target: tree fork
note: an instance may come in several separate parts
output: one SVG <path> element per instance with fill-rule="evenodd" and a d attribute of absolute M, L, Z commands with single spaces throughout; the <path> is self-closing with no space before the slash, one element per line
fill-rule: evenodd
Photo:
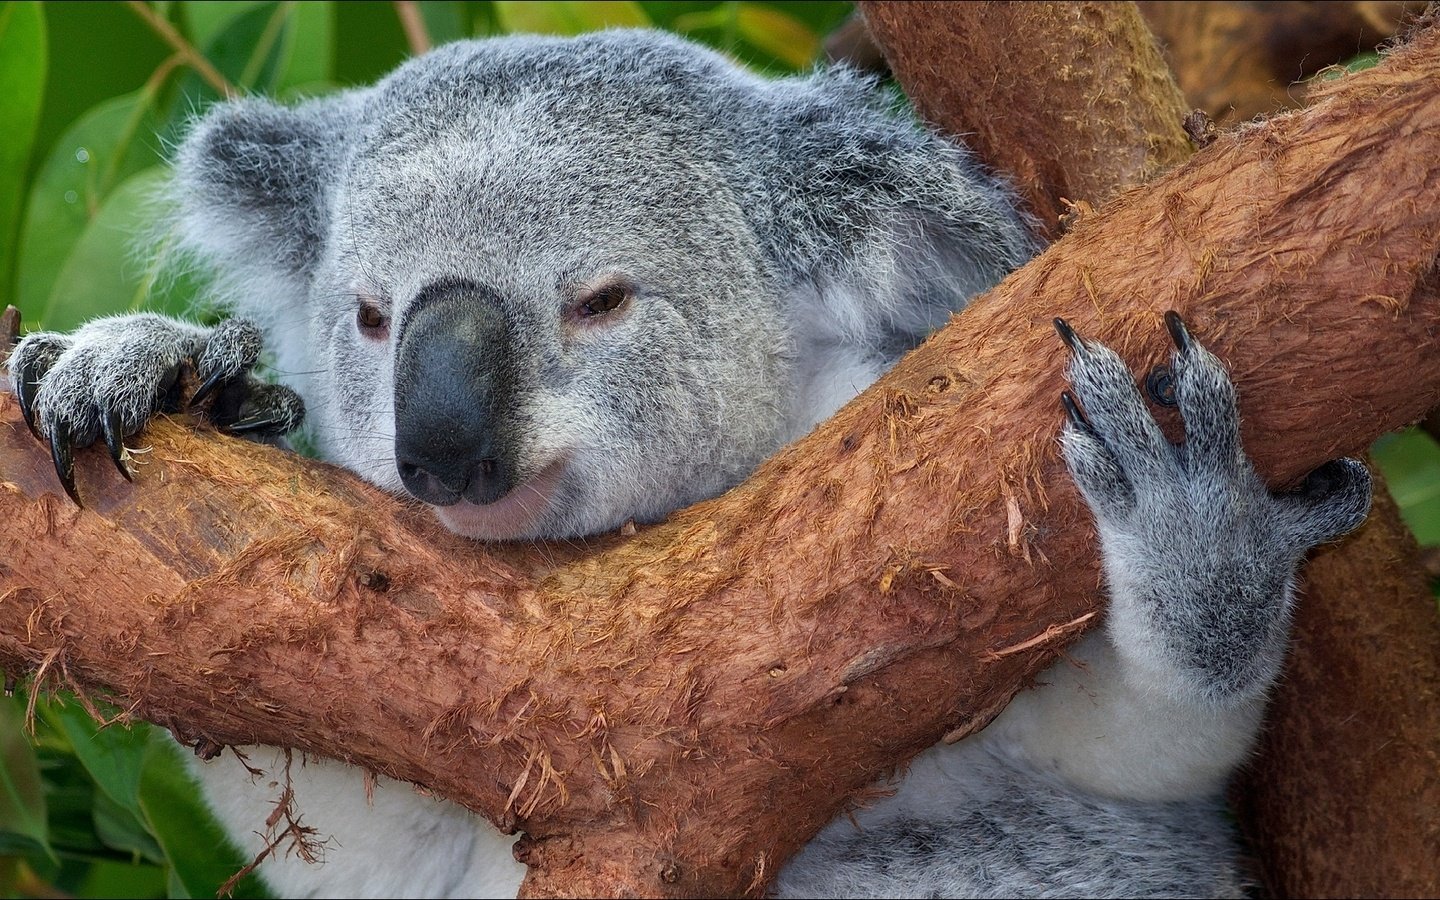
<path fill-rule="evenodd" d="M 1431 777 L 1440 746 L 1440 621 L 1415 555 L 1414 541 L 1377 476 L 1375 509 L 1358 536 L 1318 552 L 1305 568 L 1287 670 L 1277 685 L 1257 755 L 1235 783 L 1241 824 L 1260 854 L 1260 874 L 1276 897 L 1433 896 L 1440 890 L 1440 788 Z M 1017 186 L 1035 210 L 1062 209 L 1062 191 L 1082 188 L 1080 209 L 1103 203 L 1150 171 L 1179 164 L 1193 152 L 1180 128 L 1186 107 L 1178 89 L 1160 77 L 1165 70 L 1133 5 L 1070 3 L 974 4 L 862 2 L 861 9 L 901 83 L 938 126 L 969 141 L 996 170 L 1050 172 L 1048 179 L 1018 179 Z M 1172 58 L 1186 62 L 1179 78 L 1198 103 L 1244 93 L 1258 45 L 1242 48 L 1225 42 L 1255 43 L 1278 30 L 1293 33 L 1268 51 L 1305 55 L 1307 39 L 1318 44 L 1311 65 L 1354 53 L 1359 17 L 1390 35 L 1401 12 L 1424 4 L 1385 3 L 1273 4 L 1178 3 L 1139 4 L 1152 27 L 1159 26 Z M 1312 29 L 1299 39 L 1301 19 Z"/>
<path fill-rule="evenodd" d="M 76 462 L 86 511 L 70 506 L 11 398 L 0 399 L 0 661 L 10 671 L 43 669 L 85 688 L 106 688 L 144 717 L 219 743 L 269 742 L 350 760 L 430 788 L 528 834 L 529 894 L 705 894 L 759 892 L 781 862 L 877 776 L 953 729 L 976 728 L 1090 620 L 1097 609 L 1097 570 L 1088 518 L 1056 455 L 1063 356 L 1048 321 L 1062 314 L 1084 335 L 1107 341 L 1143 372 L 1166 352 L 1158 314 L 1174 307 L 1234 369 L 1250 452 L 1274 484 L 1290 483 L 1328 457 L 1361 451 L 1377 434 L 1419 417 L 1440 395 L 1440 364 L 1428 351 L 1440 319 L 1440 65 L 1434 28 L 1375 70 L 1347 79 L 1314 109 L 1221 138 L 1186 165 L 1114 204 L 983 298 L 812 435 L 783 451 L 735 490 L 631 536 L 569 546 L 481 547 L 446 533 L 422 514 L 330 467 L 158 422 L 136 486 L 125 484 L 99 451 Z"/>

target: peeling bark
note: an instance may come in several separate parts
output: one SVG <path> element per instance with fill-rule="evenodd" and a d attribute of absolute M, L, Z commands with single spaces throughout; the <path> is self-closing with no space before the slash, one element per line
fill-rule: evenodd
<path fill-rule="evenodd" d="M 948 732 L 978 727 L 1097 612 L 1097 569 L 1089 521 L 1056 453 L 1063 356 L 1048 322 L 1061 314 L 1145 371 L 1166 351 L 1159 313 L 1174 307 L 1233 369 L 1245 417 L 1244 438 L 1261 471 L 1279 486 L 1425 412 L 1440 395 L 1440 362 L 1430 350 L 1440 319 L 1440 35 L 1433 29 L 1375 71 L 1346 81 L 1314 109 L 1221 138 L 1187 164 L 1105 209 L 985 297 L 809 437 L 784 450 L 739 488 L 635 535 L 561 546 L 478 547 L 340 471 L 252 445 L 159 422 L 145 433 L 154 448 L 133 486 L 122 481 L 100 451 L 76 461 L 87 510 L 70 506 L 10 397 L 0 398 L 0 664 L 110 691 L 139 715 L 211 742 L 280 744 L 344 759 L 423 785 L 528 834 L 529 895 L 758 893 L 786 857 L 879 775 Z"/>

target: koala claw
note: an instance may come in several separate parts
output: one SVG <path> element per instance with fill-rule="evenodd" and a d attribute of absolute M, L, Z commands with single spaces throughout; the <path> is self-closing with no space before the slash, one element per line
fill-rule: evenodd
<path fill-rule="evenodd" d="M 1175 310 L 1169 310 L 1164 315 L 1164 322 L 1177 349 L 1182 352 L 1188 351 L 1192 343 L 1192 339 L 1182 318 Z"/>
<path fill-rule="evenodd" d="M 122 476 L 128 481 L 133 481 L 133 476 L 125 460 L 125 449 L 123 445 L 123 424 L 120 414 L 115 409 L 107 409 L 102 412 L 100 418 L 104 440 L 112 460 Z"/>
<path fill-rule="evenodd" d="M 73 453 L 69 425 L 61 419 L 51 424 L 49 444 L 53 463 L 60 481 L 65 491 L 75 504 L 83 507 L 75 483 Z"/>
<path fill-rule="evenodd" d="M 46 340 L 35 338 L 32 342 L 32 352 L 22 357 L 18 352 L 12 356 L 10 364 L 14 369 L 14 390 L 27 426 L 37 439 L 43 438 L 38 425 L 36 406 L 36 392 L 41 378 L 66 348 L 60 339 Z"/>
<path fill-rule="evenodd" d="M 1078 428 L 1089 431 L 1091 427 L 1076 403 L 1073 395 L 1068 391 L 1063 391 L 1061 395 L 1061 402 L 1071 422 Z"/>
<path fill-rule="evenodd" d="M 29 382 L 23 377 L 17 376 L 14 387 L 24 421 L 34 437 L 41 438 L 36 422 L 34 407 L 34 398 L 32 390 L 33 382 Z"/>
<path fill-rule="evenodd" d="M 180 408 L 179 375 L 184 362 L 191 360 L 202 383 L 198 399 L 211 395 L 207 416 L 221 429 L 268 438 L 298 427 L 304 415 L 304 405 L 292 390 L 266 384 L 251 373 L 263 349 L 260 330 L 250 321 L 231 319 L 209 329 L 154 314 L 146 313 L 93 321 L 73 334 L 31 333 L 16 346 L 7 364 L 26 423 L 37 438 L 48 444 L 59 480 L 67 495 L 80 504 L 74 477 L 74 452 L 102 439 L 117 470 L 128 480 L 134 480 L 123 440 L 141 430 L 155 413 Z"/>
<path fill-rule="evenodd" d="M 1052 321 L 1062 340 L 1072 352 L 1077 352 L 1079 348 L 1083 346 L 1083 341 L 1080 340 L 1071 326 L 1063 318 L 1057 317 Z"/>
<path fill-rule="evenodd" d="M 191 406 L 198 405 L 211 395 L 217 387 L 229 379 L 231 375 L 223 370 L 217 370 L 202 382 L 192 395 L 189 401 Z"/>

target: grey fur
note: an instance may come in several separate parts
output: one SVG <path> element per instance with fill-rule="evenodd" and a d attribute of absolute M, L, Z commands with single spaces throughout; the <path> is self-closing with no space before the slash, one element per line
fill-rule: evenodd
<path fill-rule="evenodd" d="M 517 37 L 448 45 L 403 66 L 377 85 L 287 108 L 254 98 L 218 105 L 196 124 L 178 153 L 175 204 L 188 249 L 217 274 L 219 291 L 246 320 L 210 331 L 150 315 L 102 321 L 69 336 L 31 335 L 10 364 L 46 421 L 93 441 L 94 410 L 122 405 L 128 430 L 161 405 L 168 375 L 184 356 L 225 375 L 231 423 L 297 421 L 299 396 L 250 380 L 261 331 L 283 380 L 306 398 L 318 451 L 386 488 L 402 490 L 395 448 L 410 441 L 422 462 L 406 481 L 437 503 L 489 495 L 461 482 L 474 473 L 509 471 L 521 485 L 497 501 L 435 507 L 450 528 L 480 538 L 570 537 L 655 518 L 737 483 L 763 458 L 808 429 L 1037 248 L 1006 187 L 979 171 L 967 152 L 890 111 L 870 81 L 842 69 L 768 82 L 708 51 L 661 33 L 614 31 L 573 39 Z M 832 825 L 780 874 L 780 895 L 1235 895 L 1240 889 L 1232 842 L 1217 809 L 1224 778 L 1246 752 L 1283 651 L 1295 565 L 1304 548 L 1354 527 L 1369 502 L 1363 467 L 1337 463 L 1293 497 L 1270 497 L 1239 450 L 1233 389 L 1218 362 L 1196 345 L 1176 356 L 1177 395 L 1190 432 L 1182 448 L 1165 443 L 1119 358 L 1098 344 L 1081 343 L 1069 371 L 1090 423 L 1066 428 L 1064 456 L 1097 516 L 1114 603 L 1108 629 L 1075 649 L 1085 668 L 1056 667 L 979 736 L 925 754 L 889 799 Z M 261 871 L 286 896 L 512 893 L 520 874 L 495 831 L 459 810 L 383 786 L 369 806 L 359 773 L 339 764 L 315 761 L 292 774 L 306 823 L 336 835 L 334 867 L 275 856 Z M 273 796 L 239 769 L 197 766 L 219 816 L 251 850 Z M 590 315 L 584 299 L 620 284 L 625 300 L 611 312 Z M 444 463 L 479 441 L 499 442 L 450 471 Z"/>

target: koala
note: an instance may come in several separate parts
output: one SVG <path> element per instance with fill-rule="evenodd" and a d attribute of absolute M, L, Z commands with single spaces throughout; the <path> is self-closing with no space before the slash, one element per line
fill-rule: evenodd
<path fill-rule="evenodd" d="M 28 423 L 51 448 L 61 483 L 76 498 L 72 451 L 102 440 L 124 473 L 129 441 L 156 412 L 175 405 L 178 364 L 192 361 L 221 428 L 269 440 L 303 426 L 320 456 L 428 507 L 448 529 L 482 541 L 569 538 L 654 520 L 734 485 L 770 454 L 834 412 L 931 331 L 1039 249 L 1013 194 L 966 151 L 898 113 L 871 80 L 842 68 L 770 81 L 715 53 L 666 34 L 619 29 L 571 39 L 524 36 L 455 43 L 408 62 L 377 84 L 286 107 L 253 97 L 217 104 L 195 123 L 177 151 L 174 208 L 180 234 L 236 317 L 209 328 L 148 313 L 102 319 L 69 334 L 31 333 L 15 349 L 8 367 Z M 1235 392 L 1223 366 L 1171 315 L 1173 394 L 1187 426 L 1183 445 L 1166 442 L 1125 364 L 1110 349 L 1056 322 L 1070 354 L 1061 451 L 1096 520 L 1110 596 L 1108 621 L 980 733 L 921 755 L 885 798 L 827 827 L 777 877 L 777 896 L 1241 896 L 1236 843 L 1222 815 L 1222 785 L 1249 749 L 1285 648 L 1296 566 L 1307 548 L 1352 530 L 1369 510 L 1369 475 L 1350 459 L 1327 464 L 1293 494 L 1270 494 L 1240 448 Z M 380 784 L 369 799 L 361 770 L 313 759 L 290 772 L 304 823 L 331 837 L 320 865 L 277 852 L 259 870 L 281 896 L 513 896 L 523 875 L 505 836 L 471 813 L 398 784 Z M 275 790 L 224 757 L 194 768 L 216 813 L 241 848 L 256 854 Z M 273 749 L 249 748 L 250 761 L 276 774 L 285 764 Z M 279 382 L 255 375 L 263 352 Z"/>

